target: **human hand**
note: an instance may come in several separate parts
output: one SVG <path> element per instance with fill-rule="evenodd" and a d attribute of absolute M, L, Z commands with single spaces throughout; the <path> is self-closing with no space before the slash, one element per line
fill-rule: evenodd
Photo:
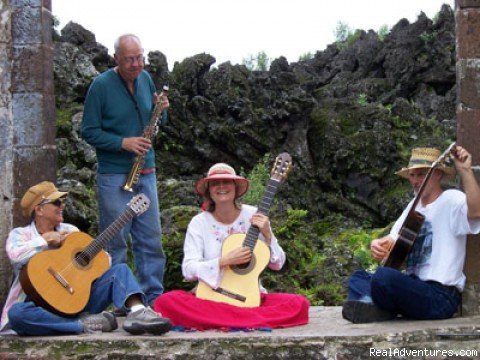
<path fill-rule="evenodd" d="M 272 237 L 272 234 L 270 226 L 269 217 L 261 213 L 257 213 L 252 216 L 251 220 L 250 220 L 252 225 L 256 226 L 260 231 L 264 237 L 268 245 L 270 245 Z"/>
<path fill-rule="evenodd" d="M 379 261 L 383 260 L 384 258 L 387 254 L 391 244 L 394 240 L 391 236 L 385 236 L 385 237 L 378 239 L 373 240 L 371 243 L 370 248 L 372 257 L 376 260 Z"/>
<path fill-rule="evenodd" d="M 246 247 L 241 247 L 233 250 L 228 253 L 221 258 L 219 264 L 220 262 L 220 267 L 222 267 L 230 265 L 237 265 L 246 263 L 250 261 L 252 254 L 250 248 Z"/>
<path fill-rule="evenodd" d="M 54 231 L 43 233 L 42 236 L 50 247 L 60 247 L 68 234 L 68 233 L 64 231 L 60 232 Z"/>
<path fill-rule="evenodd" d="M 460 172 L 465 171 L 469 171 L 471 170 L 472 162 L 472 155 L 464 148 L 460 146 L 456 145 L 452 151 L 452 152 L 454 156 L 454 161 L 456 169 Z"/>
<path fill-rule="evenodd" d="M 145 155 L 151 147 L 152 145 L 150 140 L 143 137 L 130 137 L 128 138 L 123 138 L 122 143 L 122 149 L 123 149 L 127 151 L 135 153 L 137 155 Z"/>

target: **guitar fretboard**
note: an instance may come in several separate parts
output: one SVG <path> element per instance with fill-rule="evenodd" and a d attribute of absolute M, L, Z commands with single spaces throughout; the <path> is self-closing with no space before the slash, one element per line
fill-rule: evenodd
<path fill-rule="evenodd" d="M 272 204 L 274 196 L 278 190 L 281 183 L 280 181 L 270 178 L 263 196 L 261 201 L 258 207 L 258 212 L 267 215 Z M 250 226 L 243 242 L 243 246 L 249 247 L 253 252 L 260 230 L 255 226 Z"/>
<path fill-rule="evenodd" d="M 111 224 L 81 252 L 76 256 L 77 261 L 82 265 L 88 264 L 106 245 L 110 240 L 137 214 L 130 208 L 128 208 Z"/>

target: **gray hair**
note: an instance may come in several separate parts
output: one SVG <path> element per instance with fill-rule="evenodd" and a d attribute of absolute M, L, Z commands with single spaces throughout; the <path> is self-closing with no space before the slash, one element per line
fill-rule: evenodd
<path fill-rule="evenodd" d="M 120 45 L 124 40 L 129 39 L 136 39 L 141 46 L 141 41 L 139 37 L 137 35 L 133 34 L 125 34 L 120 36 L 115 40 L 114 47 L 115 54 L 118 54 L 120 51 Z"/>

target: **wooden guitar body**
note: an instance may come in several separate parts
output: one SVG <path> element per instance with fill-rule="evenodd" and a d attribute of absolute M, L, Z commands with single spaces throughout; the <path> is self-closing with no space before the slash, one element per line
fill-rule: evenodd
<path fill-rule="evenodd" d="M 256 241 L 252 254 L 252 260 L 244 266 L 229 266 L 225 267 L 222 279 L 218 288 L 214 289 L 202 281 L 199 282 L 196 292 L 197 298 L 226 303 L 241 307 L 256 307 L 260 305 L 260 296 L 259 277 L 270 261 L 270 249 L 266 243 L 262 241 Z M 237 248 L 242 247 L 245 238 L 245 234 L 233 234 L 226 238 L 222 247 L 222 256 Z"/>
<path fill-rule="evenodd" d="M 411 211 L 408 215 L 404 222 L 396 240 L 390 245 L 388 253 L 381 263 L 384 266 L 391 267 L 396 269 L 400 268 L 408 255 L 421 228 L 425 220 L 424 216 L 416 211 Z"/>
<path fill-rule="evenodd" d="M 25 293 L 36 305 L 41 306 L 48 310 L 63 316 L 75 316 L 83 310 L 89 301 L 92 283 L 110 268 L 110 260 L 108 254 L 103 250 L 106 245 L 120 230 L 127 223 L 135 216 L 140 215 L 148 209 L 150 201 L 146 195 L 140 193 L 131 199 L 126 210 L 95 239 L 82 232 L 73 232 L 66 237 L 61 247 L 57 249 L 47 250 L 35 254 L 23 268 L 20 272 L 19 279 Z"/>
<path fill-rule="evenodd" d="M 87 264 L 83 266 L 74 258 L 94 240 L 87 234 L 82 232 L 75 232 L 68 235 L 60 249 L 46 250 L 35 255 L 20 272 L 20 282 L 25 292 L 36 304 L 61 315 L 74 316 L 81 312 L 85 307 L 90 297 L 91 284 L 109 268 L 109 258 L 106 252 L 102 250 Z"/>

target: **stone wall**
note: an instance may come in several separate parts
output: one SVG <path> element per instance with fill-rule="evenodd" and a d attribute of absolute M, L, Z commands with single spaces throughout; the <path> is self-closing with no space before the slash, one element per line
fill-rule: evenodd
<path fill-rule="evenodd" d="M 0 3 L 0 122 L 2 125 L 0 133 L 0 189 L 1 193 L 0 206 L 0 239 L 2 239 L 0 249 L 0 305 L 3 305 L 4 297 L 8 288 L 8 282 L 10 270 L 10 265 L 7 259 L 4 248 L 4 240 L 12 224 L 12 164 L 13 120 L 11 104 L 12 93 L 10 94 L 11 82 L 11 9 L 8 4 L 9 0 L 1 0 Z"/>
<path fill-rule="evenodd" d="M 0 135 L 0 187 L 2 194 L 0 209 L 0 237 L 2 241 L 0 248 L 0 305 L 3 305 L 10 283 L 10 265 L 6 257 L 4 242 L 10 228 L 26 224 L 19 207 L 20 199 L 27 188 L 42 180 L 55 180 L 56 166 L 54 91 L 53 80 L 53 53 L 51 0 L 0 0 L 0 51 L 1 55 L 0 60 L 0 121 L 2 128 Z"/>
<path fill-rule="evenodd" d="M 474 165 L 480 164 L 480 143 L 477 138 L 480 133 L 480 89 L 478 85 L 480 78 L 480 0 L 457 0 L 455 13 L 456 23 L 457 83 L 457 106 L 456 110 L 457 124 L 457 143 L 469 149 L 473 156 Z M 463 297 L 462 315 L 478 314 L 480 310 L 480 299 L 478 289 L 478 284 L 480 280 L 480 259 L 478 255 L 480 251 L 480 236 L 470 236 L 468 240 L 465 270 L 467 277 L 467 285 Z M 477 181 L 480 180 L 477 171 Z"/>

